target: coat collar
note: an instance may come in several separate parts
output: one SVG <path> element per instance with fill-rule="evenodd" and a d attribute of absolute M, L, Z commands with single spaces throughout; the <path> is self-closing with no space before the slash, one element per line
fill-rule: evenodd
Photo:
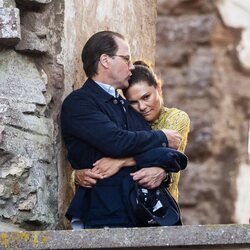
<path fill-rule="evenodd" d="M 81 89 L 85 89 L 91 92 L 89 93 L 92 94 L 99 97 L 98 98 L 99 100 L 104 102 L 108 102 L 115 99 L 112 95 L 109 94 L 99 86 L 96 82 L 89 78 L 88 78 L 84 84 L 81 88 Z M 128 107 L 128 101 L 121 96 L 119 94 L 119 98 L 118 99 L 123 101 L 126 108 Z"/>

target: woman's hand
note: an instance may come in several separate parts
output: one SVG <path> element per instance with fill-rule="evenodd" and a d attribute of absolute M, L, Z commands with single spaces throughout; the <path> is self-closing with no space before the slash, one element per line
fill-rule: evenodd
<path fill-rule="evenodd" d="M 104 157 L 95 162 L 93 165 L 94 166 L 92 170 L 95 173 L 97 173 L 101 175 L 105 178 L 107 178 L 117 173 L 124 165 L 125 164 L 124 159 L 118 159 L 106 157 Z"/>
<path fill-rule="evenodd" d="M 149 189 L 153 189 L 159 186 L 165 178 L 166 178 L 167 174 L 164 169 L 163 169 L 159 167 L 152 167 L 148 168 L 143 168 L 133 173 L 131 173 L 131 177 L 132 176 L 134 181 L 136 181 L 142 186 Z"/>

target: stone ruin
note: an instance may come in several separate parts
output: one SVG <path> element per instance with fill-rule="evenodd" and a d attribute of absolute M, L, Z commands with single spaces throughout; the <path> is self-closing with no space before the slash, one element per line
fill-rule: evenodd
<path fill-rule="evenodd" d="M 187 151 L 190 161 L 188 169 L 183 173 L 180 184 L 181 194 L 180 200 L 185 224 L 231 223 L 240 222 L 236 213 L 247 201 L 238 202 L 244 193 L 239 185 L 249 174 L 248 156 L 247 149 L 250 111 L 249 72 L 249 65 L 244 56 L 244 31 L 248 30 L 244 23 L 237 26 L 226 20 L 225 7 L 220 1 L 198 0 L 158 0 L 158 15 L 156 23 L 156 1 L 149 0 L 137 1 L 120 1 L 112 0 L 101 2 L 97 0 L 90 1 L 50 0 L 0 0 L 0 228 L 36 230 L 68 228 L 63 216 L 72 194 L 68 184 L 71 170 L 66 161 L 66 153 L 61 140 L 59 120 L 60 108 L 63 99 L 74 88 L 79 87 L 84 79 L 80 57 L 81 46 L 91 34 L 99 30 L 108 29 L 115 30 L 127 36 L 135 59 L 144 59 L 154 62 L 156 44 L 156 70 L 163 80 L 164 96 L 167 106 L 174 106 L 185 110 L 191 117 L 191 129 Z M 85 22 L 91 12 L 95 22 Z M 157 36 L 155 40 L 155 21 Z M 246 174 L 241 175 L 243 167 Z M 121 27 L 121 20 L 126 24 Z M 223 3 L 232 2 L 228 0 Z"/>
<path fill-rule="evenodd" d="M 58 171 L 57 167 L 60 144 L 57 138 L 59 135 L 57 122 L 63 90 L 63 69 L 56 57 L 62 48 L 57 44 L 61 39 L 62 29 L 61 20 L 63 16 L 63 6 L 62 1 L 41 0 L 31 1 L 8 1 L 4 0 L 0 9 L 0 73 L 0 129 L 1 133 L 0 146 L 0 217 L 2 222 L 8 223 L 10 227 L 15 224 L 24 229 L 43 229 L 56 227 L 58 223 Z"/>
<path fill-rule="evenodd" d="M 158 5 L 157 32 L 156 61 L 156 68 L 164 84 L 165 101 L 168 106 L 175 106 L 186 111 L 191 117 L 191 130 L 186 152 L 190 159 L 189 167 L 184 171 L 180 181 L 180 202 L 184 215 L 184 219 L 187 224 L 237 223 L 248 223 L 250 215 L 250 200 L 247 189 L 250 184 L 250 170 L 248 150 L 250 111 L 250 46 L 243 39 L 246 33 L 250 33 L 250 2 L 238 3 L 234 1 L 185 0 L 169 1 L 159 0 Z"/>

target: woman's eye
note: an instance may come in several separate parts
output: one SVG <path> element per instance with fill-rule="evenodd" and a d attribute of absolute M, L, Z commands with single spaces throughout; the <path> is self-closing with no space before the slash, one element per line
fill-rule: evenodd
<path fill-rule="evenodd" d="M 143 100 L 148 100 L 150 96 L 151 95 L 145 95 L 143 98 Z"/>
<path fill-rule="evenodd" d="M 130 105 L 135 106 L 137 102 L 135 101 L 130 101 L 130 103 L 129 101 Z"/>

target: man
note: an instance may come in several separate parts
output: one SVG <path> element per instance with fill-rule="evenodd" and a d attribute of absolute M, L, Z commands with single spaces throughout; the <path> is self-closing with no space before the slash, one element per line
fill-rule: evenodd
<path fill-rule="evenodd" d="M 128 87 L 128 81 L 131 75 L 131 71 L 134 67 L 131 62 L 130 57 L 130 49 L 128 43 L 121 34 L 110 31 L 103 31 L 95 34 L 88 40 L 83 49 L 82 58 L 85 72 L 88 78 L 83 87 L 78 90 L 72 92 L 65 100 L 62 107 L 61 120 L 62 132 L 68 152 L 68 158 L 73 168 L 80 169 L 84 166 L 90 166 L 99 159 L 105 156 L 116 157 L 118 158 L 137 155 L 138 162 L 142 159 L 141 154 L 159 148 L 167 147 L 178 148 L 181 138 L 176 132 L 164 130 L 156 131 L 151 131 L 148 125 L 140 114 L 136 113 L 128 104 L 125 100 L 118 96 L 116 90 Z M 67 212 L 66 216 L 71 220 L 76 218 L 84 224 L 84 228 L 98 228 L 107 226 L 112 227 L 127 227 L 136 226 L 135 220 L 129 211 L 128 194 L 126 191 L 131 182 L 131 178 L 130 174 L 136 169 L 132 167 L 124 168 L 108 178 L 102 179 L 97 172 L 94 178 L 99 179 L 91 189 L 79 187 Z M 149 179 L 157 173 L 159 183 L 167 176 L 164 168 L 156 168 L 148 168 L 146 172 Z M 84 174 L 89 173 L 91 176 L 91 171 L 87 170 Z"/>

